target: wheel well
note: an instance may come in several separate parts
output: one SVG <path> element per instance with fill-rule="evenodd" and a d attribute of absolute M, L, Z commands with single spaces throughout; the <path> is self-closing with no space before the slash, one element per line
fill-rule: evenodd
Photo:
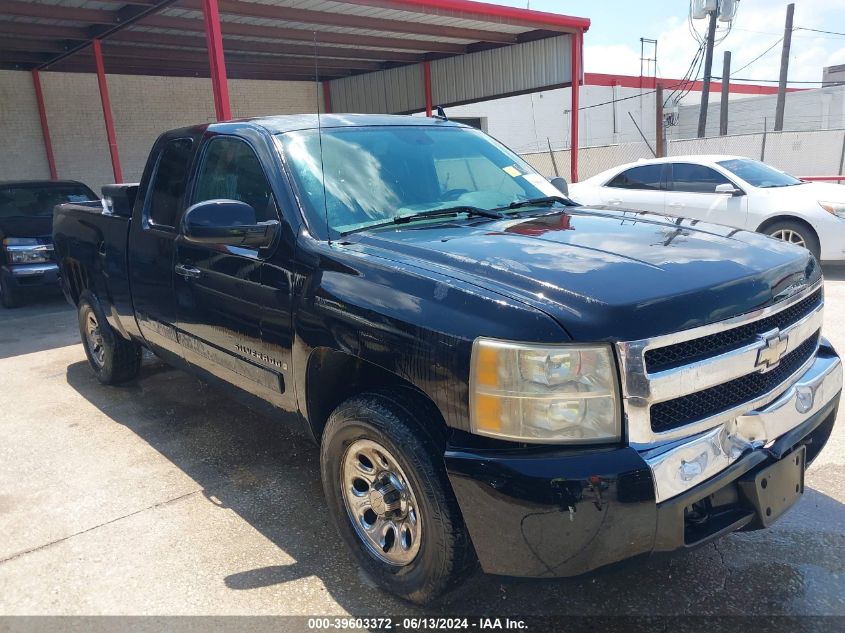
<path fill-rule="evenodd" d="M 309 359 L 306 375 L 306 411 L 308 422 L 315 439 L 319 442 L 329 416 L 343 401 L 355 395 L 374 389 L 394 388 L 410 390 L 437 414 L 438 422 L 445 428 L 445 422 L 440 415 L 437 408 L 428 396 L 410 382 L 398 375 L 379 366 L 349 354 L 326 348 L 321 348 L 313 351 Z"/>
<path fill-rule="evenodd" d="M 781 222 L 790 222 L 798 224 L 808 229 L 817 241 L 818 239 L 818 235 L 812 225 L 805 220 L 802 219 L 795 216 L 781 215 L 767 219 L 757 228 L 757 232 L 763 233 L 770 227 Z"/>

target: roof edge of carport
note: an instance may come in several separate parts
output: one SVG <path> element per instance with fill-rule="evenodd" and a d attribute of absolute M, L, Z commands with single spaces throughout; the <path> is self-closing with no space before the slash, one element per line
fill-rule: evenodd
<path fill-rule="evenodd" d="M 582 31 L 587 31 L 591 24 L 590 19 L 580 17 L 495 4 L 470 0 L 391 0 L 392 5 L 406 5 L 409 11 L 415 9 L 431 9 L 457 11 L 482 16 L 492 16 L 506 19 L 523 20 L 531 20 L 553 26 Z M 365 1 L 359 4 L 369 4 Z"/>

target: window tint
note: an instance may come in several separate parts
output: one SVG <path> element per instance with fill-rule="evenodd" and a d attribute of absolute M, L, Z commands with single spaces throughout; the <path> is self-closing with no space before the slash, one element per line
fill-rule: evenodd
<path fill-rule="evenodd" d="M 237 200 L 249 204 L 256 211 L 256 220 L 260 222 L 277 219 L 276 206 L 269 183 L 257 157 L 249 145 L 245 142 L 235 138 L 219 137 L 210 141 L 198 176 L 196 196 L 194 202 L 215 199 L 224 199 Z"/>
<path fill-rule="evenodd" d="M 681 192 L 714 193 L 717 185 L 726 183 L 731 184 L 729 180 L 711 168 L 701 165 L 682 163 L 674 163 L 672 169 L 673 176 L 671 190 Z"/>
<path fill-rule="evenodd" d="M 632 189 L 657 190 L 661 189 L 661 176 L 663 168 L 663 164 L 656 164 L 634 167 L 621 173 L 611 180 L 607 185 L 610 187 Z"/>
<path fill-rule="evenodd" d="M 155 225 L 170 227 L 174 227 L 179 211 L 179 206 L 185 191 L 186 181 L 191 153 L 192 139 L 177 139 L 168 142 L 163 149 L 157 164 L 150 189 L 150 200 L 148 208 L 148 217 L 150 222 Z"/>
<path fill-rule="evenodd" d="M 21 217 L 52 217 L 53 207 L 58 204 L 69 202 L 73 203 L 96 200 L 97 196 L 85 186 L 80 184 L 55 184 L 47 183 L 42 185 L 28 184 L 0 188 L 0 218 Z"/>

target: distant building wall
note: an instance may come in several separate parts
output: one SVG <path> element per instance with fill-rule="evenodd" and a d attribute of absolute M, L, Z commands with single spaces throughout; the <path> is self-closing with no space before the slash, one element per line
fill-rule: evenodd
<path fill-rule="evenodd" d="M 118 75 L 107 75 L 110 98 L 124 180 L 130 182 L 140 178 L 149 151 L 157 136 L 168 129 L 215 121 L 211 84 L 209 79 Z M 104 184 L 114 182 L 96 76 L 92 74 L 43 72 L 41 78 L 58 177 L 81 180 L 96 190 Z M 4 151 L 0 153 L 0 180 L 23 178 L 49 178 L 37 107 L 30 72 L 0 71 L 0 134 L 4 140 Z M 318 91 L 315 82 L 229 80 L 229 87 L 233 118 L 313 112 L 318 104 Z"/>

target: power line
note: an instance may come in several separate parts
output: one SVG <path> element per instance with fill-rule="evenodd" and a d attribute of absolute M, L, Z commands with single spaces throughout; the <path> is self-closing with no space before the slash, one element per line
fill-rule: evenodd
<path fill-rule="evenodd" d="M 737 73 L 751 65 L 760 59 L 768 53 L 783 41 L 783 37 L 781 37 L 760 54 L 749 62 L 743 66 L 731 72 L 731 79 Z"/>
<path fill-rule="evenodd" d="M 825 34 L 838 36 L 845 37 L 845 33 L 840 32 L 836 32 L 824 30 L 805 27 L 795 27 L 794 31 L 795 30 L 799 30 L 808 31 Z"/>

